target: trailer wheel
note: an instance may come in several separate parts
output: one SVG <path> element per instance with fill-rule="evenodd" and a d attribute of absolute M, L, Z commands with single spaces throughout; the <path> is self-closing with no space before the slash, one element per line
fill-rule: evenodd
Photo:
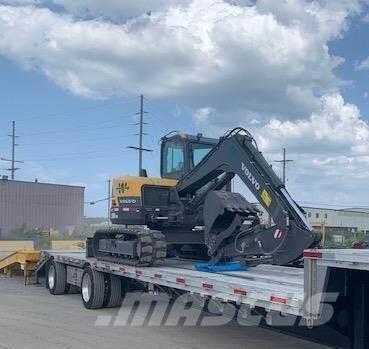
<path fill-rule="evenodd" d="M 104 274 L 88 267 L 84 271 L 82 277 L 82 284 L 81 291 L 82 299 L 84 306 L 88 309 L 95 309 L 102 308 L 104 303 L 105 295 L 105 285 Z"/>
<path fill-rule="evenodd" d="M 49 289 L 49 285 L 48 278 L 49 270 L 50 262 L 49 260 L 45 266 L 45 288 L 48 289 Z"/>
<path fill-rule="evenodd" d="M 67 288 L 66 275 L 66 268 L 64 264 L 52 260 L 48 268 L 47 279 L 47 285 L 49 290 L 52 295 L 60 295 L 65 294 Z"/>
<path fill-rule="evenodd" d="M 103 306 L 108 308 L 119 307 L 121 306 L 122 302 L 122 284 L 121 279 L 119 276 L 111 274 L 105 274 L 106 282 L 106 289 L 105 298 Z"/>

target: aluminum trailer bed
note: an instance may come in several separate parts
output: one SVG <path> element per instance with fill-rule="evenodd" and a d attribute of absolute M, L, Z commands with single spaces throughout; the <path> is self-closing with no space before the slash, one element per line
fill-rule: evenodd
<path fill-rule="evenodd" d="M 55 282 L 59 278 L 62 282 L 82 289 L 82 300 L 87 308 L 103 308 L 103 296 L 98 294 L 98 289 L 95 283 L 111 281 L 110 290 L 114 289 L 114 280 L 133 280 L 147 290 L 163 289 L 174 290 L 217 303 L 220 310 L 222 304 L 235 304 L 247 317 L 247 312 L 258 311 L 264 315 L 263 323 L 268 326 L 276 326 L 278 329 L 344 348 L 357 349 L 369 348 L 369 250 L 326 250 L 307 250 L 304 254 L 304 268 L 262 265 L 245 270 L 212 273 L 195 270 L 193 262 L 187 260 L 167 259 L 164 265 L 159 267 L 137 267 L 102 261 L 88 257 L 84 252 L 58 251 L 43 251 L 39 271 L 46 270 L 47 279 L 46 284 L 55 288 Z M 282 316 L 300 319 L 286 329 L 279 326 L 278 321 L 274 325 L 274 319 Z M 99 298 L 87 306 L 85 298 L 92 295 Z M 121 306 L 115 294 L 115 300 L 109 302 L 108 306 Z M 59 286 L 59 294 L 66 290 L 65 285 Z M 54 270 L 50 273 L 50 264 Z M 94 291 L 87 289 L 95 287 Z"/>

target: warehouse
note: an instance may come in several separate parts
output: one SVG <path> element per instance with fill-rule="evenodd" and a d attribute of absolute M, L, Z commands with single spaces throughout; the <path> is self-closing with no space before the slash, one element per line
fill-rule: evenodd
<path fill-rule="evenodd" d="M 56 231 L 62 233 L 66 233 L 81 232 L 84 212 L 84 187 L 50 184 L 34 182 L 14 181 L 10 181 L 5 177 L 0 180 L 0 238 L 4 239 L 9 237 L 12 231 L 21 227 L 25 227 L 30 230 L 35 229 L 42 231 Z"/>
<path fill-rule="evenodd" d="M 311 225 L 317 228 L 323 225 L 331 231 L 338 233 L 357 233 L 355 232 L 369 233 L 369 209 L 355 208 L 339 209 L 335 209 L 312 207 L 303 207 L 307 213 L 308 219 Z"/>
<path fill-rule="evenodd" d="M 319 230 L 323 227 L 328 232 L 342 235 L 360 233 L 369 233 L 369 209 L 359 208 L 354 208 L 336 209 L 316 207 L 303 207 L 306 213 L 309 222 L 315 229 Z M 260 204 L 255 204 L 261 211 L 261 218 L 264 224 L 268 224 L 268 213 L 262 208 Z"/>

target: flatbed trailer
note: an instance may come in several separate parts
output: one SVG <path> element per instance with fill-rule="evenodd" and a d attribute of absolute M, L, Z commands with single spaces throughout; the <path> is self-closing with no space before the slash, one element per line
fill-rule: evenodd
<path fill-rule="evenodd" d="M 244 270 L 211 273 L 195 270 L 195 261 L 175 259 L 167 259 L 161 267 L 140 267 L 102 261 L 86 256 L 85 252 L 57 251 L 44 251 L 36 275 L 46 274 L 46 285 L 52 294 L 62 294 L 79 290 L 82 295 L 82 301 L 86 308 L 121 307 L 123 295 L 137 288 L 148 291 L 164 291 L 176 295 L 186 295 L 197 299 L 202 306 L 210 301 L 218 306 L 217 316 L 227 304 L 237 307 L 238 315 L 253 321 L 252 313 L 262 315 L 262 320 L 258 325 L 266 326 L 340 348 L 361 349 L 369 349 L 369 250 L 355 250 L 351 249 L 333 250 L 323 249 L 321 250 L 305 250 L 304 255 L 304 267 L 289 267 L 270 265 L 260 265 Z"/>

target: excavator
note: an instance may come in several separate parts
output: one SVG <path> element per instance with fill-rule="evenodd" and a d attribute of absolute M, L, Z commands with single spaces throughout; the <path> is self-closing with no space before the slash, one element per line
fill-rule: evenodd
<path fill-rule="evenodd" d="M 260 152 L 253 136 L 243 128 L 239 127 L 229 131 L 219 139 L 207 138 L 200 134 L 193 136 L 174 131 L 161 138 L 161 178 L 148 178 L 145 170 L 137 177 L 118 177 L 113 180 L 111 207 L 111 227 L 97 230 L 91 242 L 92 253 L 98 259 L 107 261 L 139 266 L 161 265 L 167 256 L 205 260 L 211 265 L 237 260 L 244 264 L 268 262 L 277 265 L 290 265 L 300 259 L 305 249 L 314 248 L 320 241 L 320 234 L 313 229 L 308 222 L 304 210 L 291 198 L 284 185 Z M 272 219 L 272 225 L 262 225 L 260 218 L 260 211 L 242 195 L 231 190 L 232 181 L 235 176 L 239 178 L 268 213 Z"/>

